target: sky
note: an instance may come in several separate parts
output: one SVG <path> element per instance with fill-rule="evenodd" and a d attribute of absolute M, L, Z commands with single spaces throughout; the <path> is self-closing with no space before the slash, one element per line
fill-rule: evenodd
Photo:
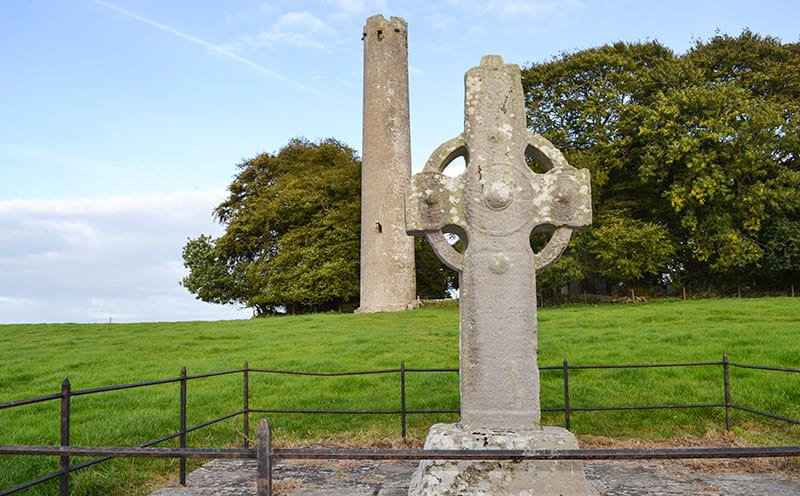
<path fill-rule="evenodd" d="M 200 302 L 178 283 L 186 274 L 180 251 L 188 239 L 203 233 L 218 237 L 225 229 L 213 221 L 211 210 L 222 201 L 239 163 L 264 152 L 275 153 L 297 136 L 315 140 L 333 137 L 361 152 L 363 49 L 361 35 L 366 18 L 376 14 L 402 17 L 408 22 L 412 169 L 419 170 L 435 147 L 463 131 L 463 74 L 488 54 L 502 55 L 507 63 L 526 65 L 547 61 L 560 54 L 612 43 L 656 40 L 680 54 L 718 32 L 737 36 L 744 28 L 791 43 L 800 41 L 800 3 L 795 0 L 440 0 L 317 0 L 0 0 L 0 323 L 77 322 L 83 323 L 237 319 L 251 317 L 249 309 Z"/>

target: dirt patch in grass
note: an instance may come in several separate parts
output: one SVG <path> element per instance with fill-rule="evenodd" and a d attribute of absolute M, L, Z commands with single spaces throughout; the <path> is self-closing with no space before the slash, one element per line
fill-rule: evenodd
<path fill-rule="evenodd" d="M 272 443 L 274 448 L 328 449 L 365 449 L 378 450 L 401 449 L 421 449 L 424 443 L 420 440 L 411 438 L 404 440 L 400 438 L 372 438 L 367 435 L 353 434 L 349 440 L 337 438 L 330 438 L 319 440 L 276 442 Z"/>
<path fill-rule="evenodd" d="M 667 440 L 656 441 L 631 439 L 626 441 L 598 436 L 585 435 L 579 437 L 580 445 L 584 449 L 652 449 L 701 448 L 740 448 L 753 446 L 733 433 L 725 431 L 713 431 L 702 437 L 684 437 Z M 769 473 L 781 473 L 800 480 L 800 459 L 781 457 L 765 457 L 763 458 L 725 458 L 703 459 L 681 459 L 669 460 L 669 463 L 674 463 L 696 471 L 721 474 L 732 473 L 764 474 Z"/>

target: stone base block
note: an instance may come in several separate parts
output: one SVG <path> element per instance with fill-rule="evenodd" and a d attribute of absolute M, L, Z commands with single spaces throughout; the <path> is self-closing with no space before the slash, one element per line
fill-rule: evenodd
<path fill-rule="evenodd" d="M 498 496 L 503 495 L 526 496 L 596 496 L 597 494 L 586 481 L 582 461 L 526 461 L 456 461 L 435 460 L 421 462 L 412 479 L 408 496 Z M 513 432 L 509 431 L 477 432 L 465 431 L 460 424 L 435 424 L 430 431 L 423 448 L 447 450 L 455 449 L 552 450 L 578 449 L 577 440 L 568 430 L 555 427 L 545 427 L 533 430 Z"/>

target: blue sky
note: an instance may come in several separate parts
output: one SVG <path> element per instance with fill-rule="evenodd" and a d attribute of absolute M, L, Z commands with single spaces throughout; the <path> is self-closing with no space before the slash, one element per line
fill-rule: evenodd
<path fill-rule="evenodd" d="M 408 22 L 413 168 L 418 170 L 437 145 L 461 132 L 464 72 L 489 53 L 519 65 L 545 61 L 560 53 L 621 41 L 657 40 L 681 54 L 698 39 L 707 39 L 717 32 L 737 35 L 745 28 L 789 42 L 800 42 L 800 4 L 795 0 L 737 1 L 486 0 L 404 1 L 380 0 L 261 1 L 251 0 L 1 0 L 0 5 L 0 313 L 0 322 L 106 322 L 246 318 L 247 310 L 198 302 L 177 283 L 184 273 L 179 252 L 188 237 L 221 233 L 209 213 L 221 200 L 239 162 L 263 152 L 276 152 L 293 137 L 336 138 L 359 150 L 361 145 L 362 54 L 361 31 L 367 17 L 379 13 L 403 17 Z"/>

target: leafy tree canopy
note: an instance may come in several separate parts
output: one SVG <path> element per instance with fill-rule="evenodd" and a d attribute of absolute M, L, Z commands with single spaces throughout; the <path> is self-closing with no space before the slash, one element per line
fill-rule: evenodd
<path fill-rule="evenodd" d="M 229 196 L 214 211 L 215 218 L 226 227 L 224 234 L 215 240 L 203 235 L 188 242 L 183 251 L 184 263 L 190 271 L 181 283 L 201 300 L 217 303 L 234 303 L 253 308 L 258 316 L 285 310 L 292 312 L 336 309 L 357 299 L 359 290 L 358 265 L 359 229 L 360 162 L 352 149 L 334 140 L 312 143 L 303 139 L 294 139 L 276 154 L 263 154 L 237 165 L 238 172 L 229 187 Z"/>
<path fill-rule="evenodd" d="M 674 282 L 724 285 L 739 284 L 744 279 L 759 280 L 762 286 L 798 273 L 788 262 L 795 259 L 792 249 L 780 251 L 777 236 L 794 236 L 800 207 L 800 131 L 798 119 L 800 100 L 800 44 L 783 44 L 778 40 L 745 31 L 738 37 L 718 35 L 706 42 L 700 41 L 682 57 L 656 42 L 615 44 L 561 55 L 548 62 L 532 65 L 522 72 L 530 127 L 555 143 L 573 165 L 591 169 L 595 215 L 594 225 L 578 242 L 584 268 L 613 280 L 632 283 L 659 274 L 668 275 Z M 772 278 L 763 277 L 768 269 Z"/>

